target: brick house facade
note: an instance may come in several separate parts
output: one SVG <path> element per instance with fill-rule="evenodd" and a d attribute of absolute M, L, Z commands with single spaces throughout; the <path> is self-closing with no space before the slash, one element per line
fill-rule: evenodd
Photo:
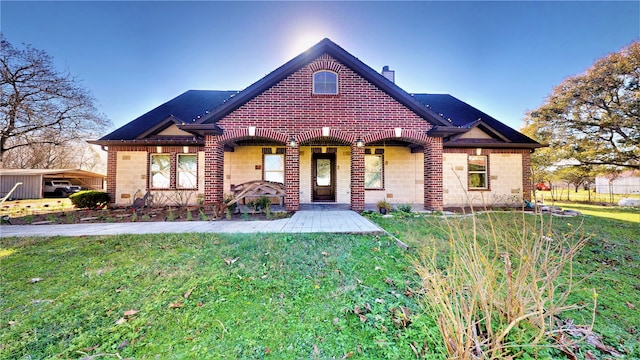
<path fill-rule="evenodd" d="M 408 94 L 387 77 L 378 73 L 326 38 L 313 47 L 240 92 L 204 91 L 189 91 L 147 113 L 101 139 L 90 142 L 108 147 L 107 189 L 115 203 L 125 205 L 137 194 L 146 190 L 179 198 L 190 192 L 189 203 L 199 200 L 207 204 L 222 201 L 224 195 L 241 182 L 263 179 L 284 182 L 286 193 L 284 203 L 288 211 L 298 210 L 301 203 L 321 201 L 349 203 L 354 211 L 363 211 L 366 204 L 384 200 L 394 203 L 421 203 L 427 209 L 464 205 L 464 201 L 501 203 L 516 202 L 531 196 L 530 152 L 541 145 L 474 108 L 448 95 Z M 480 199 L 468 194 L 481 194 Z"/>

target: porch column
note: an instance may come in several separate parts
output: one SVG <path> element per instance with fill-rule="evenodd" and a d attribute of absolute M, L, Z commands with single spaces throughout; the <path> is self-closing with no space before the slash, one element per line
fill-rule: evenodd
<path fill-rule="evenodd" d="M 532 185 L 533 179 L 531 160 L 531 152 L 526 150 L 522 152 L 522 170 L 523 192 L 523 198 L 528 201 L 532 201 L 533 183 Z"/>
<path fill-rule="evenodd" d="M 434 137 L 424 146 L 424 205 L 425 209 L 434 210 L 442 210 L 443 206 L 443 155 L 442 138 L 438 137 Z"/>
<path fill-rule="evenodd" d="M 109 195 L 112 203 L 117 203 L 116 194 L 116 190 L 117 182 L 116 184 L 117 166 L 117 148 L 109 145 L 107 156 L 107 172 L 106 187 L 106 191 Z"/>
<path fill-rule="evenodd" d="M 365 207 L 365 193 L 364 189 L 365 179 L 364 147 L 359 147 L 355 144 L 351 144 L 351 149 L 351 195 L 351 209 L 358 212 L 364 211 Z"/>
<path fill-rule="evenodd" d="M 205 204 L 211 204 L 223 201 L 224 181 L 224 145 L 219 140 L 219 136 L 207 135 L 205 137 Z"/>
<path fill-rule="evenodd" d="M 299 210 L 300 199 L 299 186 L 300 181 L 299 158 L 299 146 L 287 146 L 285 152 L 285 207 L 287 211 L 295 211 Z"/>

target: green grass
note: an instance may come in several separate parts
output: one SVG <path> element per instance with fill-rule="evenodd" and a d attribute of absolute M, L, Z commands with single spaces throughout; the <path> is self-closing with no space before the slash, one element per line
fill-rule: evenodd
<path fill-rule="evenodd" d="M 568 188 L 566 187 L 560 187 L 550 191 L 536 191 L 536 198 L 539 200 L 543 200 L 547 203 L 550 203 L 554 201 L 565 201 L 588 202 L 595 204 L 606 204 L 617 205 L 618 201 L 623 198 L 640 198 L 640 194 L 637 193 L 633 194 L 615 194 L 590 192 L 581 188 L 576 192 L 573 187 Z"/>
<path fill-rule="evenodd" d="M 415 358 L 413 347 L 430 358 L 443 358 L 443 348 L 437 345 L 436 327 L 430 317 L 423 316 L 410 289 L 416 287 L 408 259 L 394 243 L 376 237 L 341 235 L 259 235 L 217 236 L 205 234 L 139 236 L 28 238 L 0 239 L 0 295 L 1 301 L 0 358 L 78 358 L 86 355 L 109 354 L 115 356 L 141 358 L 169 357 L 173 358 L 306 359 L 341 358 L 348 355 L 364 358 Z M 399 322 L 401 306 L 411 310 L 411 323 Z M 32 278 L 42 278 L 39 282 L 29 283 Z M 127 316 L 129 309 L 138 312 Z"/>
<path fill-rule="evenodd" d="M 586 304 L 582 310 L 569 312 L 564 314 L 578 324 L 589 325 L 592 312 L 588 306 L 592 301 L 594 291 L 599 295 L 594 327 L 594 331 L 603 336 L 604 344 L 626 352 L 625 359 L 640 359 L 640 342 L 637 337 L 640 330 L 640 282 L 640 225 L 637 217 L 638 211 L 633 209 L 598 207 L 593 209 L 594 215 L 564 218 L 544 216 L 546 222 L 551 224 L 555 232 L 564 233 L 577 228 L 589 239 L 584 248 L 579 252 L 573 267 L 574 275 L 583 279 L 574 289 L 570 302 L 577 304 Z M 414 248 L 419 248 L 425 237 L 432 236 L 446 238 L 448 233 L 442 218 L 433 216 L 397 215 L 393 218 L 383 218 L 373 213 L 371 216 L 377 223 Z M 511 213 L 494 213 L 495 218 L 504 221 L 514 216 L 519 217 L 524 215 Z M 458 218 L 449 220 L 452 225 L 458 222 L 470 222 L 471 218 Z M 582 355 L 587 351 L 598 354 L 593 347 L 585 344 Z M 486 214 L 478 217 L 481 222 L 487 221 Z M 602 354 L 597 358 L 613 358 Z M 526 215 L 532 222 L 535 217 Z M 630 220 L 615 220 L 630 217 Z"/>
<path fill-rule="evenodd" d="M 416 294 L 419 285 L 410 260 L 417 252 L 404 252 L 386 237 L 324 234 L 292 235 L 273 234 L 259 235 L 166 234 L 90 237 L 0 238 L 0 358 L 79 358 L 100 354 L 133 358 L 336 359 L 345 357 L 368 359 L 406 359 L 413 358 L 446 359 L 446 352 L 435 322 L 421 306 Z M 640 344 L 637 339 L 640 321 L 639 222 L 616 220 L 599 216 L 569 218 L 553 218 L 554 228 L 561 232 L 581 226 L 589 240 L 574 264 L 575 275 L 587 278 L 578 284 L 571 302 L 589 304 L 594 290 L 599 294 L 595 330 L 603 336 L 605 344 L 625 352 L 624 359 L 640 359 Z M 439 217 L 410 214 L 389 219 L 371 215 L 376 222 L 415 249 L 428 237 L 448 239 L 443 220 Z M 589 322 L 590 308 L 566 313 L 578 324 Z M 579 356 L 591 351 L 598 358 L 608 358 L 584 343 Z M 502 213 L 497 215 L 505 221 L 518 214 Z M 402 317 L 402 308 L 410 309 L 409 319 Z M 136 314 L 124 315 L 128 310 L 136 310 Z"/>
<path fill-rule="evenodd" d="M 587 216 L 591 216 L 631 222 L 640 223 L 640 208 L 624 207 L 613 206 L 609 207 L 604 206 L 576 203 L 556 202 L 552 205 L 560 207 L 563 209 L 569 209 L 576 210 Z"/>

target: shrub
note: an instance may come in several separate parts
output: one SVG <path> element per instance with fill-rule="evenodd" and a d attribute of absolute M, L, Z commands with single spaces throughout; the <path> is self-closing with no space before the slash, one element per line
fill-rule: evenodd
<path fill-rule="evenodd" d="M 397 209 L 399 212 L 410 213 L 412 212 L 412 205 L 410 204 L 401 204 L 397 206 Z"/>
<path fill-rule="evenodd" d="M 540 345 L 552 344 L 562 331 L 557 321 L 560 313 L 580 306 L 567 301 L 573 285 L 572 263 L 573 259 L 586 240 L 577 228 L 567 233 L 554 233 L 542 216 L 536 215 L 535 220 L 522 218 L 518 223 L 502 221 L 500 217 L 489 215 L 481 219 L 476 214 L 471 218 L 448 220 L 449 242 L 444 244 L 435 237 L 426 242 L 420 257 L 415 263 L 417 272 L 421 276 L 425 305 L 435 317 L 450 357 L 458 359 L 483 359 L 516 358 L 533 351 L 536 358 L 544 349 Z"/>
<path fill-rule="evenodd" d="M 78 208 L 94 209 L 98 208 L 102 208 L 106 206 L 111 200 L 109 194 L 105 192 L 92 190 L 85 190 L 73 194 L 69 196 L 70 201 Z"/>

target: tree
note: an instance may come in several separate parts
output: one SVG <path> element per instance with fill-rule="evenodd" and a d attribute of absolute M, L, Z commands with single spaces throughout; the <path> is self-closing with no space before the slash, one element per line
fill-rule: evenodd
<path fill-rule="evenodd" d="M 0 33 L 0 67 L 1 85 L 0 104 L 0 169 L 4 165 L 3 161 L 7 152 L 23 150 L 23 153 L 40 154 L 48 148 L 71 144 L 81 139 L 89 138 L 103 132 L 111 123 L 98 113 L 93 98 L 87 90 L 79 85 L 78 81 L 69 72 L 60 72 L 54 68 L 52 57 L 45 52 L 26 45 L 21 49 L 14 47 Z M 45 167 L 45 162 L 38 165 L 30 164 L 31 167 Z"/>
<path fill-rule="evenodd" d="M 549 144 L 549 148 L 540 152 L 539 156 L 556 161 L 572 159 L 578 161 L 580 165 L 604 165 L 616 167 L 640 168 L 640 42 L 637 41 L 619 51 L 596 61 L 585 73 L 567 78 L 556 87 L 543 105 L 528 114 L 523 132 L 538 140 Z"/>

